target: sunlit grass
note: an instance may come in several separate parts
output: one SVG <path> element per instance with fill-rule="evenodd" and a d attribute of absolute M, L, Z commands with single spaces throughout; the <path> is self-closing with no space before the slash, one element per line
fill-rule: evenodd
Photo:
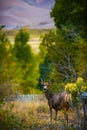
<path fill-rule="evenodd" d="M 10 109 L 12 105 L 14 106 L 11 111 L 12 114 L 17 115 L 22 122 L 26 122 L 25 123 L 28 128 L 32 128 L 32 130 L 34 126 L 35 127 L 41 126 L 47 123 L 48 121 L 49 123 L 49 119 L 48 106 L 46 101 L 42 102 L 29 102 L 27 101 L 21 102 L 17 100 L 17 101 L 12 102 L 9 104 L 10 103 L 6 103 L 5 108 L 6 109 Z"/>
<path fill-rule="evenodd" d="M 41 101 L 32 101 L 34 102 L 26 101 L 21 102 L 17 100 L 9 103 L 6 103 L 5 108 L 6 109 L 11 109 L 11 113 L 15 115 L 19 118 L 20 122 L 24 124 L 23 126 L 25 126 L 25 129 L 28 130 L 50 130 L 50 116 L 49 109 L 48 105 L 47 100 Z M 58 118 L 55 126 L 55 119 L 54 121 L 55 114 L 53 110 L 53 123 L 51 127 L 53 128 L 52 130 L 56 127 L 57 127 L 57 130 L 62 130 L 59 127 L 59 126 L 64 127 L 65 123 L 64 114 L 63 116 L 63 111 L 60 111 L 58 114 Z M 75 115 L 71 109 L 69 112 L 70 113 L 69 115 L 69 119 L 71 120 L 75 120 L 76 116 L 75 118 Z M 75 130 L 74 128 L 73 130 Z M 41 128 L 43 129 L 40 129 Z"/>

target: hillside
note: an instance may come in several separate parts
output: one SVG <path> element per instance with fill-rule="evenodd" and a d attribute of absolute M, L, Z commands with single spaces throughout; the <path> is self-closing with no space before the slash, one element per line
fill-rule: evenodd
<path fill-rule="evenodd" d="M 29 3 L 29 0 L 6 0 L 8 1 L 4 0 L 1 0 L 0 9 L 0 25 L 13 26 L 13 27 L 16 26 L 24 26 L 26 25 L 30 27 L 31 28 L 53 28 L 54 26 L 53 18 L 52 20 L 50 17 L 51 5 L 53 3 L 53 1 L 52 3 L 50 2 L 52 1 L 47 2 L 46 1 L 43 3 L 39 2 L 39 4 L 37 0 L 36 4 L 34 0 L 31 3 L 31 0 L 30 1 Z M 49 3 L 51 3 L 50 5 Z"/>

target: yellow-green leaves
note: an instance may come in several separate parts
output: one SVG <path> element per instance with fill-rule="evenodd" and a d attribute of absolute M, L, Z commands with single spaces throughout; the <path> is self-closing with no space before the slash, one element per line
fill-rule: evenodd
<path fill-rule="evenodd" d="M 76 84 L 74 83 L 69 83 L 65 86 L 65 90 L 71 93 L 76 92 L 78 89 Z"/>
<path fill-rule="evenodd" d="M 79 77 L 76 82 L 77 83 L 70 83 L 66 84 L 65 89 L 67 91 L 71 93 L 81 91 L 87 91 L 87 87 L 83 79 L 84 78 Z"/>

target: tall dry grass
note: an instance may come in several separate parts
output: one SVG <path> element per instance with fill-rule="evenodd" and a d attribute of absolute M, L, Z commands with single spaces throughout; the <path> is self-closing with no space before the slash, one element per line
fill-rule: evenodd
<path fill-rule="evenodd" d="M 21 102 L 17 100 L 9 103 L 7 103 L 5 104 L 4 109 L 6 109 L 10 110 L 10 108 L 12 108 L 11 111 L 12 114 L 17 115 L 20 121 L 26 124 L 24 125 L 27 126 L 29 128 L 33 129 L 34 127 L 38 127 L 39 125 L 39 127 L 47 123 L 48 121 L 49 123 L 49 110 L 48 106 L 47 101 L 40 102 L 36 101 L 37 102 L 33 101 L 34 102 L 25 101 Z"/>
<path fill-rule="evenodd" d="M 50 130 L 49 124 L 50 122 L 50 116 L 49 109 L 48 105 L 47 100 L 39 101 L 35 101 L 29 102 L 31 101 L 25 101 L 21 102 L 18 100 L 8 103 L 10 102 L 7 102 L 4 107 L 4 109 L 9 109 L 7 110 L 11 109 L 11 113 L 17 116 L 19 120 L 21 123 L 20 122 L 21 126 L 23 123 L 23 126 L 24 130 Z M 65 121 L 63 113 L 63 111 L 60 111 L 58 114 L 58 119 L 56 123 L 57 124 L 52 126 L 53 129 L 52 130 L 57 126 L 57 130 L 62 130 L 59 127 L 59 126 L 63 127 L 65 125 Z M 69 119 L 75 121 L 75 117 L 76 119 L 75 115 L 71 109 L 69 112 Z M 55 114 L 53 110 L 53 125 L 54 124 L 55 124 L 54 121 L 55 122 L 54 118 Z M 76 129 L 71 129 L 74 130 Z M 68 128 L 67 130 L 69 130 Z"/>

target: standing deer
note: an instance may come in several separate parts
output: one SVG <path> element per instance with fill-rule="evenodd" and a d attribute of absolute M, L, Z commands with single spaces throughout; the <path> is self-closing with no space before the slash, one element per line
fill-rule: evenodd
<path fill-rule="evenodd" d="M 64 109 L 65 110 L 65 119 L 66 117 L 67 124 L 68 126 L 68 115 L 66 113 L 67 112 L 69 108 L 71 103 L 71 99 L 69 94 L 67 94 L 67 92 L 56 93 L 52 93 L 50 89 L 49 90 L 50 85 L 55 81 L 52 79 L 48 82 L 45 82 L 41 79 L 39 79 L 39 82 L 42 86 L 45 93 L 46 98 L 47 98 L 50 111 L 50 120 L 52 123 L 52 109 L 55 109 L 55 121 L 57 118 L 57 112 L 60 110 Z"/>

